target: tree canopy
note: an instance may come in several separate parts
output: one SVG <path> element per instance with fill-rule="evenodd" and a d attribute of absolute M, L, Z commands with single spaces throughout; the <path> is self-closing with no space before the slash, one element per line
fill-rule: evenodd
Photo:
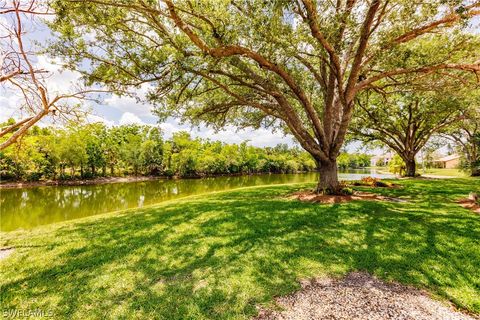
<path fill-rule="evenodd" d="M 392 149 L 403 159 L 406 169 L 405 176 L 416 176 L 416 163 L 415 158 L 417 154 L 425 145 L 432 136 L 461 119 L 461 113 L 464 106 L 461 98 L 455 94 L 447 95 L 436 92 L 427 92 L 405 91 L 385 96 L 374 93 L 366 94 L 357 100 L 358 107 L 355 114 L 351 129 L 356 135 L 360 141 L 367 143 L 374 141 L 380 141 Z"/>
<path fill-rule="evenodd" d="M 88 83 L 101 83 L 118 92 L 129 92 L 143 85 L 150 89 L 148 100 L 157 105 L 156 110 L 161 119 L 171 114 L 196 123 L 200 121 L 219 127 L 227 123 L 242 127 L 276 127 L 291 133 L 320 165 L 321 174 L 318 190 L 332 191 L 338 187 L 336 162 L 351 120 L 356 96 L 364 90 L 391 88 L 405 82 L 411 82 L 421 77 L 442 74 L 468 81 L 480 72 L 480 43 L 478 37 L 464 31 L 470 18 L 480 13 L 480 1 L 380 1 L 318 1 L 308 0 L 286 1 L 219 1 L 83 0 L 55 0 L 52 5 L 57 17 L 50 27 L 60 34 L 60 40 L 52 46 L 52 52 L 66 59 L 70 67 L 82 70 Z"/>
<path fill-rule="evenodd" d="M 480 176 L 480 90 L 475 92 L 471 92 L 468 97 L 468 98 L 463 101 L 461 113 L 461 118 L 452 125 L 442 130 L 442 136 L 454 142 L 459 152 L 462 156 L 463 168 L 467 170 L 472 176 Z"/>

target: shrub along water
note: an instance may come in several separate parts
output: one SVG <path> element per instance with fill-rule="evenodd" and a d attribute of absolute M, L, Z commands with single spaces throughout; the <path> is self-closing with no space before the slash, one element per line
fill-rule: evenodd
<path fill-rule="evenodd" d="M 308 153 L 296 147 L 290 147 L 285 144 L 262 148 L 251 146 L 244 142 L 237 144 L 228 144 L 207 139 L 193 138 L 186 132 L 178 132 L 168 139 L 164 139 L 160 127 L 144 125 L 126 125 L 107 127 L 102 123 L 84 124 L 85 125 L 71 124 L 63 128 L 47 127 L 35 127 L 16 144 L 0 152 L 0 178 L 5 179 L 35 181 L 45 179 L 84 179 L 109 176 L 144 175 L 195 177 L 210 175 L 266 173 L 287 173 L 316 171 L 316 163 Z M 369 165 L 369 156 L 343 154 L 339 164 L 340 168 L 351 167 L 363 167 Z"/>
<path fill-rule="evenodd" d="M 192 176 L 270 172 L 278 173 L 315 170 L 315 162 L 307 153 L 284 145 L 279 145 L 273 148 L 259 148 L 250 146 L 245 142 L 238 144 L 229 144 L 192 137 L 186 132 L 175 133 L 170 139 L 164 139 L 160 128 L 153 126 L 127 125 L 108 127 L 101 123 L 80 125 L 69 125 L 63 128 L 46 127 L 42 128 L 36 127 L 20 141 L 0 153 L 0 173 L 2 179 L 10 179 L 34 181 L 44 179 L 83 179 L 103 176 L 148 175 L 183 176 Z"/>

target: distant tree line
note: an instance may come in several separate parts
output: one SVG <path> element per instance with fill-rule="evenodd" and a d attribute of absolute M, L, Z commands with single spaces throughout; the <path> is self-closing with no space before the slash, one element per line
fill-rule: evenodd
<path fill-rule="evenodd" d="M 79 125 L 73 123 L 62 128 L 48 127 L 35 127 L 15 144 L 0 152 L 0 174 L 2 179 L 11 179 L 31 181 L 46 179 L 84 179 L 107 176 L 148 175 L 190 177 L 210 175 L 268 173 L 288 173 L 312 171 L 317 170 L 317 164 L 309 154 L 301 149 L 283 144 L 262 148 L 251 146 L 244 142 L 237 144 L 228 144 L 207 139 L 193 138 L 186 132 L 178 132 L 168 139 L 163 138 L 161 129 L 155 126 L 139 125 L 125 125 L 109 127 L 101 123 Z M 370 156 L 357 154 L 345 154 L 341 155 L 340 168 L 353 167 L 364 167 L 370 164 Z"/>
<path fill-rule="evenodd" d="M 350 168 L 360 168 L 369 167 L 371 164 L 371 156 L 367 154 L 361 153 L 357 153 L 351 154 L 347 153 L 343 152 L 345 153 L 341 153 L 337 159 L 337 164 L 339 169 L 344 170 Z"/>

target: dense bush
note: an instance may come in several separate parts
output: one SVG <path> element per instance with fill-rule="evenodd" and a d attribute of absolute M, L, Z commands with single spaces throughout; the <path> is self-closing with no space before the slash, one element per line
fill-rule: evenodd
<path fill-rule="evenodd" d="M 153 175 L 188 177 L 197 176 L 227 174 L 282 173 L 309 172 L 316 169 L 316 163 L 310 155 L 298 148 L 282 144 L 272 147 L 261 148 L 250 146 L 245 142 L 238 144 L 228 144 L 207 139 L 193 138 L 186 132 L 177 132 L 169 139 L 164 139 L 160 128 L 153 126 L 127 125 L 108 127 L 101 123 L 80 125 L 69 125 L 63 128 L 48 127 L 44 128 L 36 127 L 16 144 L 0 152 L 0 178 L 5 179 L 12 179 L 33 181 L 49 179 L 68 180 L 78 178 L 92 178 L 100 176 Z M 369 165 L 370 157 L 363 154 L 344 154 L 340 155 L 339 168 L 343 169 L 349 167 L 364 167 Z"/>
<path fill-rule="evenodd" d="M 353 168 L 361 168 L 370 166 L 371 156 L 366 154 L 359 154 L 357 153 L 353 154 L 343 153 L 338 156 L 337 160 L 337 164 L 340 169 Z"/>
<path fill-rule="evenodd" d="M 11 146 L 0 153 L 0 175 L 2 179 L 13 179 L 33 181 L 44 179 L 56 179 L 91 178 L 99 176 L 139 175 L 194 176 L 224 174 L 281 173 L 316 170 L 316 164 L 308 153 L 301 151 L 297 148 L 290 148 L 286 145 L 279 145 L 275 147 L 259 148 L 247 145 L 247 143 L 235 144 L 226 144 L 222 142 L 193 138 L 186 132 L 175 133 L 172 138 L 165 140 L 159 128 L 154 126 L 124 125 L 109 128 L 100 123 L 81 125 L 70 125 L 64 128 L 42 128 L 36 127 L 16 144 Z"/>
<path fill-rule="evenodd" d="M 403 175 L 404 174 L 406 169 L 404 160 L 398 155 L 396 153 L 388 164 L 389 170 L 389 171 L 395 174 Z"/>

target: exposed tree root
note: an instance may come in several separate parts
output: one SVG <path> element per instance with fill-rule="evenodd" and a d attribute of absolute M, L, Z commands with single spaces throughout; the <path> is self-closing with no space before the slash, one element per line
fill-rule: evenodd
<path fill-rule="evenodd" d="M 300 191 L 289 195 L 289 199 L 294 199 L 306 202 L 323 203 L 331 204 L 334 203 L 342 203 L 349 202 L 355 200 L 387 201 L 394 202 L 407 202 L 407 200 L 399 198 L 389 197 L 384 196 L 372 193 L 364 192 L 360 191 L 356 191 L 351 195 L 334 195 L 320 194 L 310 191 Z"/>
<path fill-rule="evenodd" d="M 475 201 L 471 199 L 466 198 L 458 201 L 456 202 L 459 204 L 463 207 L 472 211 L 475 213 L 480 214 L 480 205 L 475 202 Z"/>

